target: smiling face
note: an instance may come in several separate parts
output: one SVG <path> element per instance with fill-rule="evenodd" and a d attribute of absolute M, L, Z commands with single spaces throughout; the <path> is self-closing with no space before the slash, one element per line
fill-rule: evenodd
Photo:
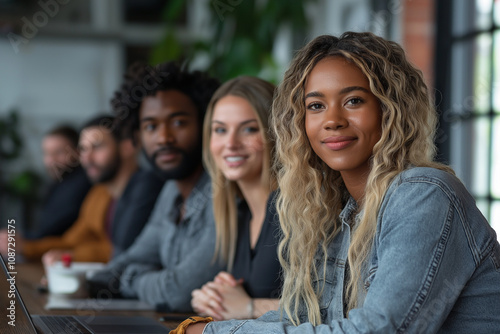
<path fill-rule="evenodd" d="M 182 179 L 189 176 L 201 163 L 200 122 L 196 106 L 188 95 L 176 90 L 159 91 L 156 95 L 146 97 L 142 103 L 140 111 L 140 131 L 141 143 L 148 158 L 156 169 L 160 171 L 167 179 Z"/>
<path fill-rule="evenodd" d="M 256 113 L 250 103 L 245 98 L 230 95 L 222 98 L 215 104 L 211 125 L 210 149 L 214 162 L 228 180 L 237 181 L 259 182 L 262 173 L 265 147 L 263 141 L 263 135 L 260 128 Z"/>
<path fill-rule="evenodd" d="M 369 160 L 372 155 L 374 145 L 378 142 L 381 136 L 381 112 L 379 100 L 371 93 L 368 80 L 359 68 L 340 57 L 330 57 L 319 61 L 312 70 L 305 84 L 305 106 L 306 110 L 305 123 L 306 134 L 315 153 L 331 168 L 342 173 L 348 172 L 366 176 L 370 171 Z"/>

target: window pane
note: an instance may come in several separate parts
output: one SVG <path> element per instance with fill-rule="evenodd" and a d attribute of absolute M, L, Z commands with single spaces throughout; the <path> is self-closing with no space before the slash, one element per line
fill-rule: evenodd
<path fill-rule="evenodd" d="M 494 10 L 495 22 L 497 26 L 500 26 L 500 1 L 495 1 L 494 8 Z"/>
<path fill-rule="evenodd" d="M 493 2 L 493 0 L 476 0 L 476 23 L 475 25 L 476 29 L 488 29 L 491 25 L 491 14 Z"/>
<path fill-rule="evenodd" d="M 493 135 L 492 152 L 491 173 L 492 177 L 491 186 L 491 192 L 493 197 L 500 199 L 500 117 L 498 116 L 494 118 L 493 130 L 494 128 Z"/>
<path fill-rule="evenodd" d="M 493 108 L 495 112 L 500 114 L 500 60 L 499 62 L 500 56 L 500 31 L 495 32 L 495 42 L 494 59 L 493 70 L 494 74 L 493 81 L 494 79 L 493 88 Z M 498 8 L 497 12 L 500 12 L 500 6 L 500 1 L 497 1 L 496 7 Z"/>
<path fill-rule="evenodd" d="M 489 221 L 491 225 L 495 230 L 497 234 L 497 238 L 500 242 L 500 201 L 495 201 L 492 203 L 491 212 L 491 216 L 489 219 Z"/>
<path fill-rule="evenodd" d="M 491 18 L 492 4 L 493 0 L 479 0 L 471 1 L 465 0 L 467 1 L 455 1 L 453 4 L 454 16 L 453 35 L 462 35 L 472 31 L 489 29 L 491 26 Z"/>
<path fill-rule="evenodd" d="M 477 207 L 488 221 L 491 225 L 491 222 L 488 216 L 489 206 L 489 202 L 486 200 L 477 200 L 476 203 Z"/>
<path fill-rule="evenodd" d="M 476 53 L 474 63 L 475 67 L 474 80 L 474 99 L 465 106 L 469 108 L 474 108 L 476 113 L 488 113 L 490 108 L 491 76 L 492 69 L 491 65 L 491 57 L 492 39 L 490 35 L 485 34 L 478 36 L 475 47 Z"/>
<path fill-rule="evenodd" d="M 490 108 L 491 76 L 491 57 L 492 37 L 488 34 L 482 34 L 473 39 L 455 43 L 452 52 L 452 89 L 451 93 L 452 97 L 451 110 L 445 111 L 447 113 L 442 119 L 446 121 L 456 121 L 458 115 L 467 117 L 474 113 L 486 114 Z"/>
<path fill-rule="evenodd" d="M 461 107 L 461 102 L 464 98 L 466 96 L 470 95 L 472 90 L 470 77 L 472 77 L 472 66 L 470 66 L 473 60 L 473 51 L 471 40 L 467 41 L 462 41 L 454 43 L 452 50 L 452 69 L 451 90 L 452 110 L 445 111 L 444 120 L 447 121 L 453 121 L 455 118 L 449 113 L 460 113 Z"/>
<path fill-rule="evenodd" d="M 470 163 L 469 155 L 471 143 L 470 139 L 466 142 L 465 138 L 469 138 L 471 133 L 470 128 L 471 122 L 457 122 L 450 125 L 450 159 L 449 163 L 454 170 L 457 176 L 465 185 L 470 192 L 472 192 L 471 186 Z"/>
<path fill-rule="evenodd" d="M 472 135 L 472 143 L 473 147 L 471 159 L 472 159 L 472 182 L 471 187 L 472 193 L 476 196 L 487 196 L 489 189 L 488 179 L 489 157 L 488 157 L 490 145 L 489 146 L 490 134 L 490 124 L 489 119 L 485 117 L 474 119 L 474 123 Z"/>

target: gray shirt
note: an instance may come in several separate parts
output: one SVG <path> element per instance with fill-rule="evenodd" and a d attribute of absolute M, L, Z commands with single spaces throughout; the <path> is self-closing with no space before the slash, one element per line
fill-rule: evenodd
<path fill-rule="evenodd" d="M 192 290 L 199 288 L 205 283 L 211 280 L 217 273 L 225 268 L 213 260 L 215 245 L 215 227 L 213 213 L 211 185 L 209 176 L 204 172 L 186 200 L 184 208 L 185 212 L 183 219 L 177 223 L 182 203 L 182 199 L 175 182 L 171 180 L 166 182 L 160 195 L 150 218 L 144 229 L 129 249 L 110 263 L 107 269 L 112 272 L 121 274 L 120 279 L 120 293 L 126 298 L 138 298 L 166 311 L 191 311 L 190 303 Z"/>

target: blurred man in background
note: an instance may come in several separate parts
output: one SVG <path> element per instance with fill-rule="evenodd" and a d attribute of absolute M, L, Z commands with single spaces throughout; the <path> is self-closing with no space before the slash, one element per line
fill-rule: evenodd
<path fill-rule="evenodd" d="M 46 237 L 39 240 L 26 240 L 16 235 L 16 250 L 32 261 L 43 257 L 44 265 L 51 265 L 55 260 L 60 260 L 63 254 L 69 254 L 74 261 L 108 262 L 114 254 L 119 254 L 131 245 L 146 223 L 158 195 L 163 185 L 162 181 L 152 173 L 138 168 L 137 157 L 138 148 L 130 137 L 124 137 L 119 128 L 114 125 L 114 118 L 107 116 L 99 116 L 88 122 L 81 131 L 79 143 L 81 165 L 94 185 L 86 196 L 78 217 L 72 227 L 59 237 Z M 0 235 L 0 251 L 5 254 L 6 235 L 4 230 Z"/>
<path fill-rule="evenodd" d="M 72 126 L 62 125 L 49 131 L 44 137 L 42 141 L 43 162 L 46 170 L 51 180 L 51 184 L 47 192 L 44 197 L 40 214 L 33 228 L 29 231 L 25 231 L 24 235 L 26 239 L 39 239 L 49 236 L 59 236 L 69 229 L 76 220 L 83 201 L 92 185 L 84 171 L 80 166 L 78 148 L 79 134 Z"/>

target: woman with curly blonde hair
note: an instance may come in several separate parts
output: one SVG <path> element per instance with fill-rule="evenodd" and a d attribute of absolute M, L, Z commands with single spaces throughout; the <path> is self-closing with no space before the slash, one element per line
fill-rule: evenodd
<path fill-rule="evenodd" d="M 495 233 L 477 208 L 474 200 L 448 166 L 434 162 L 436 113 L 420 71 L 410 64 L 400 46 L 369 33 L 348 32 L 339 37 L 319 36 L 298 52 L 284 78 L 273 104 L 272 125 L 276 138 L 276 167 L 279 189 L 277 207 L 283 232 L 280 248 L 280 261 L 284 269 L 284 285 L 280 305 L 281 311 L 271 312 L 254 321 L 233 321 L 191 325 L 186 332 L 195 333 L 202 327 L 205 333 L 490 333 L 500 331 L 500 247 Z"/>

